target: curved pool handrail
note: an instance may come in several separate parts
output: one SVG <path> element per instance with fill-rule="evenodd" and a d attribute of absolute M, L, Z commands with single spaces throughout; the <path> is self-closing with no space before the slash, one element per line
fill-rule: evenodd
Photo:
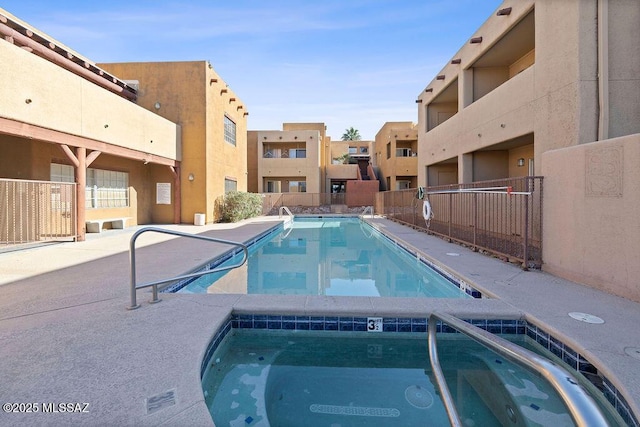
<path fill-rule="evenodd" d="M 135 301 L 137 297 L 136 293 L 138 289 L 142 289 L 148 287 L 152 287 L 152 299 L 148 302 L 153 303 L 159 302 L 157 285 L 166 283 L 205 275 L 237 268 L 243 265 L 246 261 L 248 257 L 248 247 L 242 243 L 228 240 L 170 230 L 154 227 L 146 227 L 140 229 L 133 234 L 130 240 L 130 283 L 131 305 L 126 308 L 130 310 L 136 309 L 141 306 Z M 145 232 L 155 232 L 177 236 L 190 238 L 218 243 L 227 244 L 240 247 L 243 252 L 243 258 L 239 263 L 228 266 L 205 270 L 156 281 L 145 283 L 138 285 L 136 282 L 136 267 L 135 244 L 138 237 Z"/>
<path fill-rule="evenodd" d="M 428 321 L 428 340 L 429 356 L 430 362 L 435 379 L 450 422 L 451 427 L 462 427 L 462 424 L 455 407 L 454 401 L 441 368 L 437 351 L 436 338 L 436 327 L 434 315 L 432 314 Z"/>
<path fill-rule="evenodd" d="M 439 320 L 452 326 L 482 345 L 515 362 L 521 364 L 538 373 L 550 383 L 559 395 L 567 407 L 574 422 L 580 427 L 595 426 L 609 426 L 607 420 L 594 400 L 582 387 L 570 372 L 549 360 L 533 352 L 448 314 L 442 313 L 432 313 L 428 320 L 429 354 L 433 350 L 436 358 L 435 363 L 440 375 L 442 375 L 437 358 L 436 341 L 436 321 Z M 445 382 L 443 386 L 451 399 L 451 396 Z M 440 380 L 436 373 L 437 385 L 441 387 Z M 433 368 L 434 360 L 430 360 Z M 444 400 L 444 393 L 441 388 Z M 453 401 L 449 402 L 453 405 Z"/>

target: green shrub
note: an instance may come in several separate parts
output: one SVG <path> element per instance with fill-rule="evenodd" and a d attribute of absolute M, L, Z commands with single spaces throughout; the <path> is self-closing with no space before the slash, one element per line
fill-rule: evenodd
<path fill-rule="evenodd" d="M 258 216 L 262 214 L 262 204 L 263 202 L 261 194 L 233 191 L 224 195 L 221 208 L 222 208 L 221 222 L 236 222 L 248 218 Z"/>

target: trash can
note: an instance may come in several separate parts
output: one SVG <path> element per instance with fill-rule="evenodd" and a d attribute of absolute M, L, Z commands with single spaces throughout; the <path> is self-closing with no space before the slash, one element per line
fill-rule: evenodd
<path fill-rule="evenodd" d="M 205 214 L 201 213 L 196 213 L 194 216 L 194 225 L 199 226 L 204 226 L 205 224 Z"/>

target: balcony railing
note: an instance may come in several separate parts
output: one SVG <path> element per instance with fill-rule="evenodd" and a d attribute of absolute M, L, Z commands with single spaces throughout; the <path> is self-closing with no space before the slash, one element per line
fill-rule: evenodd
<path fill-rule="evenodd" d="M 384 214 L 390 219 L 416 227 L 435 235 L 470 246 L 474 250 L 483 250 L 512 261 L 519 261 L 524 268 L 539 268 L 542 263 L 542 177 L 531 177 L 526 177 L 433 187 L 426 187 L 424 199 L 417 199 L 417 189 L 383 192 L 378 194 L 376 200 L 376 214 Z M 429 221 L 425 220 L 423 213 L 424 200 L 428 200 L 433 216 Z"/>

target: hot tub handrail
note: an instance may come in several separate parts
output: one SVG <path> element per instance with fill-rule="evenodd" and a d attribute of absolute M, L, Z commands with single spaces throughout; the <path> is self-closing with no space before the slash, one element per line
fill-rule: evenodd
<path fill-rule="evenodd" d="M 451 427 L 462 427 L 462 424 L 457 412 L 454 401 L 441 368 L 439 361 L 437 350 L 436 332 L 437 330 L 435 313 L 429 317 L 427 324 L 428 334 L 428 341 L 429 357 L 432 370 L 436 380 L 436 384 L 439 390 L 441 398 L 444 404 Z"/>
<path fill-rule="evenodd" d="M 432 358 L 431 362 L 436 376 L 444 400 L 446 394 L 451 398 L 437 359 L 436 340 L 436 321 L 439 320 L 452 326 L 460 332 L 468 336 L 482 345 L 515 362 L 523 365 L 541 375 L 552 385 L 567 407 L 576 425 L 581 427 L 592 426 L 607 426 L 608 422 L 595 401 L 587 393 L 571 373 L 565 369 L 549 360 L 533 352 L 448 314 L 442 313 L 432 313 L 429 318 L 428 323 L 429 351 L 430 355 L 434 352 L 436 367 Z M 438 373 L 442 375 L 442 379 L 438 377 Z M 443 385 L 446 391 L 442 390 Z M 451 420 L 452 425 L 456 425 Z"/>
<path fill-rule="evenodd" d="M 210 237 L 164 229 L 155 227 L 144 227 L 135 232 L 130 239 L 130 285 L 131 305 L 126 308 L 132 310 L 140 307 L 136 300 L 137 296 L 136 293 L 138 289 L 152 287 L 152 299 L 148 302 L 153 303 L 161 302 L 158 296 L 158 285 L 166 283 L 205 275 L 237 268 L 243 265 L 246 261 L 248 257 L 248 247 L 242 243 L 223 239 Z M 208 241 L 218 243 L 227 244 L 240 247 L 243 252 L 243 258 L 239 263 L 228 266 L 186 274 L 166 279 L 159 280 L 141 284 L 136 284 L 136 267 L 135 244 L 138 237 L 145 232 L 153 232 Z"/>

